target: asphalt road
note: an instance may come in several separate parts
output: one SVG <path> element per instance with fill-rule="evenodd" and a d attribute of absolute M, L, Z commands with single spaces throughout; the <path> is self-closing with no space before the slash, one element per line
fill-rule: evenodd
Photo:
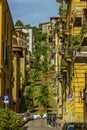
<path fill-rule="evenodd" d="M 62 129 L 57 128 L 47 125 L 47 123 L 46 119 L 36 119 L 38 120 L 30 121 L 24 125 L 23 130 L 60 130 Z"/>

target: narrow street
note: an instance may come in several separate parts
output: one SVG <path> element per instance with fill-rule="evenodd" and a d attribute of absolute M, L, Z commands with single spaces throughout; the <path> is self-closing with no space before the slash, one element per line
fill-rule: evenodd
<path fill-rule="evenodd" d="M 47 125 L 46 119 L 37 119 L 39 120 L 30 121 L 26 124 L 24 125 L 23 130 L 53 130 L 51 129 L 56 130 L 62 130 L 59 128 L 57 128 Z"/>
<path fill-rule="evenodd" d="M 45 1 L 37 0 L 0 0 L 0 130 L 64 130 L 87 130 L 87 0 L 43 0 Z"/>

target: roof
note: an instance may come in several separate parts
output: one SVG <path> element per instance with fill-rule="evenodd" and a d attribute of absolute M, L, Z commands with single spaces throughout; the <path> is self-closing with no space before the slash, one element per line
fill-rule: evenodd
<path fill-rule="evenodd" d="M 14 25 L 11 13 L 8 2 L 7 0 L 2 0 L 3 6 L 6 6 L 3 8 L 5 13 L 7 13 L 8 12 L 10 17 L 13 28 L 13 32 L 14 30 Z"/>

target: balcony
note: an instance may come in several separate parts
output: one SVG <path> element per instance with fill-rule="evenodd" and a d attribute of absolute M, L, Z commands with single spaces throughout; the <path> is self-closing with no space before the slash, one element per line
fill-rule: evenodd
<path fill-rule="evenodd" d="M 67 71 L 67 67 L 66 66 L 62 66 L 61 69 L 62 73 L 66 73 Z"/>
<path fill-rule="evenodd" d="M 64 55 L 66 62 L 71 62 L 72 60 L 72 49 L 68 48 L 66 49 L 65 50 L 65 54 Z"/>
<path fill-rule="evenodd" d="M 61 3 L 62 3 L 62 0 L 56 0 L 56 2 Z"/>
<path fill-rule="evenodd" d="M 63 36 L 63 31 L 60 30 L 58 33 L 59 37 L 62 38 Z"/>
<path fill-rule="evenodd" d="M 72 1 L 70 0 L 65 0 L 66 3 L 70 3 Z"/>
<path fill-rule="evenodd" d="M 62 82 L 63 80 L 63 75 L 62 74 L 58 74 L 57 76 L 59 81 Z"/>
<path fill-rule="evenodd" d="M 55 60 L 53 59 L 51 59 L 51 63 L 50 66 L 54 66 L 55 64 Z"/>
<path fill-rule="evenodd" d="M 51 60 L 50 68 L 52 72 L 53 71 L 54 73 L 55 69 L 56 65 L 55 66 L 55 61 L 56 60 L 52 59 Z"/>
<path fill-rule="evenodd" d="M 66 8 L 65 8 L 61 6 L 60 5 L 59 12 L 59 13 L 62 19 L 62 21 L 66 21 L 66 15 L 67 13 Z"/>
<path fill-rule="evenodd" d="M 64 73 L 68 72 L 67 71 L 67 62 L 63 59 L 61 63 L 61 71 Z"/>
<path fill-rule="evenodd" d="M 27 66 L 29 64 L 29 60 L 26 60 L 25 63 Z"/>
<path fill-rule="evenodd" d="M 54 39 L 53 37 L 52 42 L 55 42 L 55 38 Z"/>
<path fill-rule="evenodd" d="M 69 35 L 69 29 L 64 29 L 63 31 L 65 35 Z"/>
<path fill-rule="evenodd" d="M 86 63 L 87 61 L 87 46 L 80 46 L 80 48 L 76 50 L 73 56 L 75 62 L 80 63 Z"/>
<path fill-rule="evenodd" d="M 55 78 L 56 80 L 57 75 L 55 72 L 52 76 L 54 80 Z"/>
<path fill-rule="evenodd" d="M 82 13 L 82 11 L 85 7 L 86 9 L 86 3 L 82 1 L 87 1 L 85 0 L 80 0 L 83 2 L 76 2 L 75 5 L 75 10 L 77 10 Z"/>
<path fill-rule="evenodd" d="M 64 55 L 65 51 L 65 49 L 63 45 L 59 47 L 59 53 L 60 55 Z"/>
<path fill-rule="evenodd" d="M 55 47 L 52 47 L 51 50 L 52 53 L 56 53 L 56 51 L 57 51 Z"/>
<path fill-rule="evenodd" d="M 49 36 L 49 43 L 51 43 L 53 39 L 53 37 L 51 36 Z"/>
<path fill-rule="evenodd" d="M 69 24 L 68 27 L 66 22 L 63 22 L 63 34 L 68 35 L 69 35 L 70 31 L 69 33 Z"/>

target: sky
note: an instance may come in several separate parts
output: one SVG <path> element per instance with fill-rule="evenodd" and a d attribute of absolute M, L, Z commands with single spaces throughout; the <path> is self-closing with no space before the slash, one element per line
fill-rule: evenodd
<path fill-rule="evenodd" d="M 10 9 L 14 24 L 16 24 L 14 23 L 18 20 L 21 20 L 22 21 L 24 25 L 29 24 L 32 26 L 36 26 L 40 23 L 42 22 L 46 22 L 50 20 L 50 17 L 55 16 L 59 15 L 58 14 L 58 12 L 59 4 L 55 1 L 57 0 L 8 0 L 9 7 Z"/>

